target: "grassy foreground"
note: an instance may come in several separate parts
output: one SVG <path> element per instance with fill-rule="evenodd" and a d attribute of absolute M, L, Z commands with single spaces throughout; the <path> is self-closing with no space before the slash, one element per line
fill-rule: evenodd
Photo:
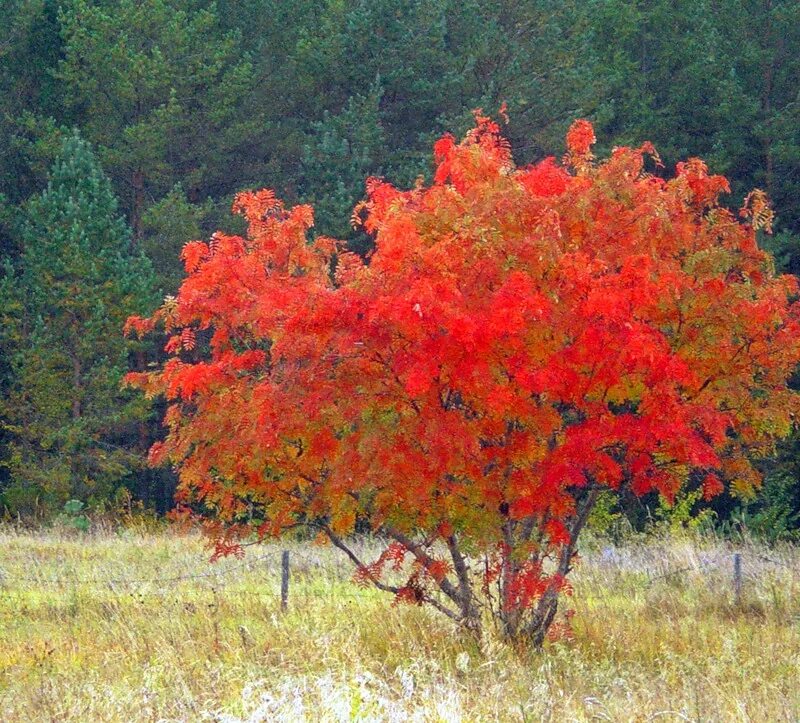
<path fill-rule="evenodd" d="M 197 537 L 127 531 L 121 534 L 20 533 L 0 530 L 0 718 L 4 721 L 368 721 L 708 720 L 793 721 L 800 718 L 800 550 L 742 547 L 744 579 L 741 605 L 734 605 L 731 589 L 732 549 L 712 540 L 658 540 L 615 547 L 596 541 L 588 546 L 574 577 L 574 639 L 551 642 L 543 653 L 515 654 L 489 633 L 480 644 L 455 633 L 449 622 L 424 609 L 391 605 L 383 594 L 349 584 L 349 569 L 334 550 L 294 544 L 289 611 L 281 615 L 279 603 L 280 547 L 251 548 L 243 562 L 230 559 L 209 566 L 208 552 Z"/>

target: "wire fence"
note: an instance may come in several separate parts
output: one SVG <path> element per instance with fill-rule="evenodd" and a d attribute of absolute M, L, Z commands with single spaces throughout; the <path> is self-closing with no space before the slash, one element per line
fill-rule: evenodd
<path fill-rule="evenodd" d="M 216 594 L 228 589 L 237 596 L 266 597 L 279 595 L 283 610 L 287 607 L 292 573 L 307 583 L 310 572 L 324 573 L 319 585 L 304 585 L 299 595 L 304 598 L 333 596 L 357 598 L 366 595 L 374 597 L 378 590 L 370 585 L 351 584 L 345 589 L 337 585 L 333 591 L 323 583 L 353 583 L 353 568 L 340 560 L 306 551 L 276 549 L 267 553 L 250 557 L 234 564 L 216 563 L 209 569 L 160 576 L 136 577 L 93 575 L 84 577 L 73 573 L 55 576 L 28 572 L 10 571 L 0 564 L 0 591 L 40 589 L 74 589 L 78 587 L 96 586 L 110 593 L 128 596 L 163 596 L 173 594 L 180 583 L 211 583 L 194 589 L 206 589 Z M 751 549 L 744 551 L 717 552 L 714 557 L 699 556 L 690 564 L 664 569 L 663 561 L 654 560 L 652 564 L 636 561 L 624 564 L 598 556 L 588 561 L 590 571 L 614 570 L 620 574 L 635 573 L 642 588 L 648 589 L 684 576 L 707 576 L 712 573 L 729 577 L 729 588 L 738 604 L 747 581 L 758 580 L 764 577 L 764 563 L 774 570 L 789 573 L 794 581 L 800 571 L 800 559 L 780 560 Z M 255 582 L 259 584 L 259 590 L 242 589 Z M 244 574 L 262 571 L 258 577 Z"/>
<path fill-rule="evenodd" d="M 222 578 L 237 570 L 254 568 L 256 564 L 275 557 L 275 553 L 263 555 L 223 569 L 161 577 L 136 578 L 78 577 L 71 575 L 56 577 L 43 577 L 38 575 L 10 574 L 0 567 L 0 586 L 14 580 L 50 585 L 122 585 L 167 584 L 199 579 Z"/>
<path fill-rule="evenodd" d="M 9 570 L 0 563 L 0 593 L 15 591 L 21 592 L 35 589 L 65 591 L 88 587 L 119 597 L 164 597 L 176 594 L 181 583 L 209 583 L 201 585 L 193 585 L 190 592 L 208 591 L 215 595 L 230 592 L 232 597 L 265 598 L 279 596 L 283 611 L 288 607 L 289 585 L 291 571 L 306 578 L 308 572 L 325 572 L 324 577 L 316 582 L 325 583 L 335 582 L 344 584 L 353 582 L 353 569 L 311 553 L 305 553 L 294 549 L 273 551 L 246 559 L 235 564 L 212 563 L 200 559 L 197 563 L 212 567 L 201 571 L 143 577 L 123 577 L 116 575 L 98 575 L 82 576 L 72 572 L 56 576 Z M 374 597 L 379 591 L 370 585 L 349 584 L 346 589 L 305 585 L 299 590 L 295 589 L 293 596 L 301 599 L 331 597 L 354 600 L 365 596 Z M 253 587 L 254 582 L 258 589 L 247 589 L 243 586 Z M 258 576 L 244 573 L 261 572 Z M 280 578 L 275 574 L 280 570 Z"/>

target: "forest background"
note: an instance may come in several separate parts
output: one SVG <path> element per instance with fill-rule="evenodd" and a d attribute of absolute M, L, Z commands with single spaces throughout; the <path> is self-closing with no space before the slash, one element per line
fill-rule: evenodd
<path fill-rule="evenodd" d="M 589 118 L 596 127 L 600 156 L 613 146 L 653 141 L 669 175 L 679 160 L 698 155 L 731 181 L 730 207 L 737 208 L 753 186 L 767 190 L 776 211 L 775 234 L 761 239 L 783 272 L 800 274 L 800 4 L 794 0 L 351 0 L 98 0 L 0 0 L 0 514 L 46 520 L 77 500 L 100 512 L 137 502 L 161 515 L 171 507 L 175 481 L 169 471 L 146 468 L 146 450 L 160 436 L 163 408 L 119 387 L 125 371 L 146 368 L 164 358 L 157 344 L 123 339 L 121 327 L 129 313 L 149 313 L 180 285 L 182 245 L 220 229 L 240 231 L 228 210 L 236 190 L 270 187 L 288 203 L 311 202 L 316 209 L 316 233 L 347 238 L 352 249 L 367 254 L 371 239 L 350 226 L 351 209 L 363 195 L 366 176 L 382 176 L 403 187 L 430 175 L 430 146 L 443 132 L 463 133 L 477 107 L 494 114 L 506 102 L 509 120 L 504 130 L 521 164 L 564 153 L 563 135 L 574 118 Z M 721 495 L 703 518 L 723 527 L 742 523 L 770 537 L 797 537 L 800 529 L 800 433 L 796 432 L 763 466 L 766 484 L 753 500 Z M 655 518 L 684 519 L 703 502 L 689 489 L 670 512 L 656 499 L 623 499 L 598 514 L 640 528 Z"/>

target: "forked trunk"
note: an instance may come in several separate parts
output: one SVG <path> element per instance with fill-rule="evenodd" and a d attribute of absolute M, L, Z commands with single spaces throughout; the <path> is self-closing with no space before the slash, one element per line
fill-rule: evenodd
<path fill-rule="evenodd" d="M 441 573 L 441 560 L 437 558 L 431 539 L 419 540 L 390 525 L 385 525 L 381 530 L 412 556 L 417 566 L 428 572 L 436 593 L 418 584 L 414 575 L 405 585 L 393 585 L 382 580 L 380 569 L 361 560 L 352 547 L 325 523 L 316 524 L 334 545 L 345 553 L 360 572 L 362 579 L 382 590 L 422 604 L 430 605 L 450 618 L 463 629 L 478 637 L 482 634 L 483 613 L 488 610 L 496 621 L 504 638 L 513 644 L 541 647 L 557 613 L 559 596 L 563 581 L 570 571 L 578 537 L 599 494 L 598 488 L 591 488 L 577 501 L 575 514 L 568 522 L 569 541 L 556 549 L 555 569 L 546 572 L 544 592 L 531 601 L 519 595 L 519 580 L 532 561 L 537 569 L 542 569 L 543 559 L 522 561 L 515 558 L 514 551 L 527 541 L 535 525 L 516 527 L 509 522 L 504 531 L 504 547 L 498 580 L 499 598 L 496 608 L 492 607 L 490 599 L 480 599 L 476 593 L 480 588 L 480 576 L 470 566 L 455 534 L 442 538 L 449 551 L 452 575 Z"/>
<path fill-rule="evenodd" d="M 501 631 L 506 640 L 514 644 L 531 645 L 537 649 L 542 646 L 557 614 L 561 584 L 571 570 L 579 535 L 586 523 L 599 495 L 599 489 L 592 488 L 578 501 L 575 514 L 568 524 L 569 541 L 561 546 L 555 559 L 555 568 L 549 575 L 549 582 L 544 591 L 531 605 L 521 605 L 511 593 L 515 582 L 523 567 L 513 560 L 513 550 L 504 555 L 499 583 L 500 591 L 500 606 L 497 612 L 501 625 Z M 540 559 L 535 561 L 540 568 L 543 561 Z"/>

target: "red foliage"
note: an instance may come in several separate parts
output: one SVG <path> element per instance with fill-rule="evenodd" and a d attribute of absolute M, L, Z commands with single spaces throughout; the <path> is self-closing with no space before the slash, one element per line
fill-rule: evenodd
<path fill-rule="evenodd" d="M 581 119 L 574 122 L 571 126 L 566 137 L 566 144 L 569 151 L 577 155 L 585 155 L 589 153 L 591 147 L 596 141 L 593 126 L 589 121 Z"/>
<path fill-rule="evenodd" d="M 705 495 L 717 494 L 726 482 L 742 493 L 760 482 L 749 455 L 765 453 L 790 427 L 799 402 L 785 381 L 800 359 L 800 331 L 794 278 L 775 276 L 770 256 L 757 248 L 754 227 L 770 221 L 763 193 L 750 196 L 746 224 L 718 203 L 728 184 L 696 158 L 679 165 L 677 177 L 665 181 L 642 170 L 653 146 L 616 149 L 610 159 L 595 164 L 590 153 L 595 134 L 588 121 L 577 121 L 568 132 L 566 168 L 549 159 L 531 167 L 516 169 L 496 123 L 478 113 L 476 126 L 460 144 L 448 135 L 435 144 L 436 171 L 433 185 L 403 192 L 375 178 L 353 217 L 376 241 L 368 263 L 331 239 L 307 240 L 314 214 L 306 205 L 287 210 L 269 191 L 239 194 L 233 207 L 250 225 L 246 237 L 215 235 L 210 246 L 194 241 L 182 251 L 188 274 L 177 296 L 150 320 L 130 319 L 128 329 L 144 334 L 160 322 L 177 337 L 167 345 L 172 359 L 154 373 L 131 375 L 130 382 L 169 400 L 167 438 L 152 458 L 177 465 L 182 499 L 200 501 L 222 522 L 241 522 L 254 505 L 263 515 L 258 534 L 276 534 L 299 521 L 323 520 L 338 536 L 352 531 L 357 518 L 426 542 L 454 538 L 500 562 L 486 565 L 487 585 L 502 576 L 506 603 L 526 608 L 563 583 L 556 563 L 571 552 L 584 503 L 597 488 L 658 491 L 669 499 L 688 481 L 701 479 Z M 425 600 L 426 585 L 441 585 L 453 569 L 417 559 L 418 567 L 400 597 Z M 361 573 L 365 579 L 381 575 L 385 564 L 407 555 L 403 546 Z M 196 331 L 211 337 L 207 355 L 194 348 Z"/>

